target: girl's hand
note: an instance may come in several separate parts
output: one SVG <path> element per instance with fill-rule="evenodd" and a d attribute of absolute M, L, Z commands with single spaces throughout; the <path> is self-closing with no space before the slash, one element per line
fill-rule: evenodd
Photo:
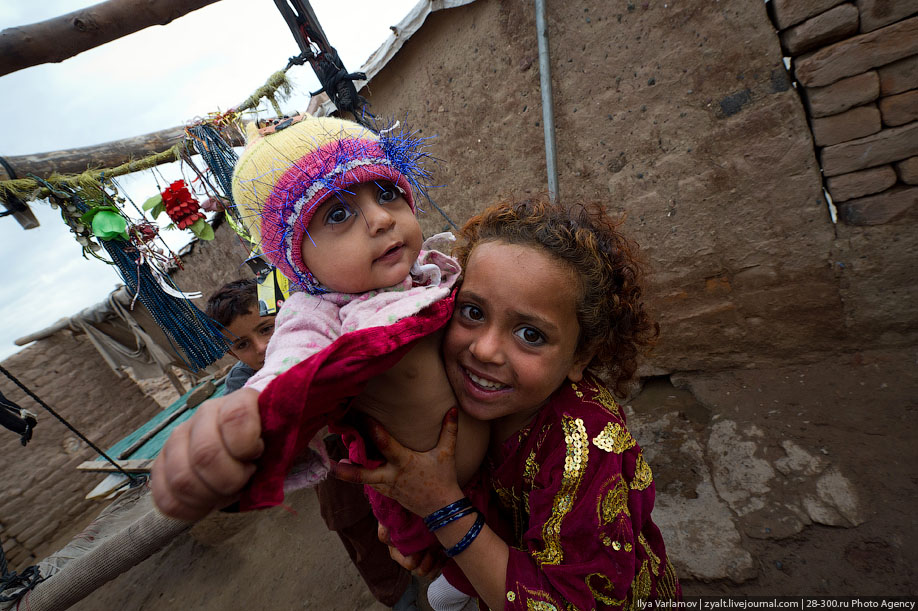
<path fill-rule="evenodd" d="M 233 501 L 255 471 L 254 461 L 263 451 L 257 391 L 243 388 L 228 395 L 207 401 L 198 408 L 191 418 L 176 427 L 164 445 L 153 466 L 151 482 L 154 502 L 163 513 L 174 518 L 191 521 L 199 520 L 215 509 L 224 507 Z"/>
<path fill-rule="evenodd" d="M 447 411 L 437 446 L 426 452 L 416 452 L 406 448 L 392 438 L 378 422 L 369 418 L 369 429 L 372 440 L 388 462 L 373 470 L 346 463 L 332 463 L 332 474 L 337 478 L 354 483 L 369 485 L 382 494 L 391 498 L 413 513 L 423 517 L 464 496 L 457 480 L 455 466 L 455 448 L 457 432 L 457 408 Z"/>

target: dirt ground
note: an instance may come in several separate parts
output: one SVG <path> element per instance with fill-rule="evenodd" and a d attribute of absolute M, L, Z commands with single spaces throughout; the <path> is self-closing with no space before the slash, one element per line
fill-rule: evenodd
<path fill-rule="evenodd" d="M 812 524 L 785 538 L 765 538 L 747 521 L 741 529 L 741 546 L 753 556 L 756 576 L 740 584 L 724 579 L 706 582 L 682 580 L 686 596 L 722 594 L 753 595 L 917 595 L 918 523 L 914 511 L 918 480 L 915 443 L 918 414 L 918 349 L 902 350 L 851 354 L 808 365 L 765 370 L 737 370 L 713 374 L 683 374 L 672 378 L 682 385 L 689 379 L 693 394 L 675 388 L 664 378 L 654 378 L 639 396 L 626 403 L 640 417 L 674 411 L 703 430 L 711 421 L 728 415 L 739 422 L 755 422 L 764 433 L 764 450 L 785 438 L 820 449 L 855 484 L 866 521 L 852 529 Z M 324 528 L 313 492 L 303 490 L 288 497 L 288 507 L 251 514 L 213 517 L 73 607 L 79 611 L 205 609 L 289 609 L 376 610 L 385 608 L 370 596 L 334 534 Z M 690 465 L 676 466 L 654 464 L 658 495 L 691 478 Z M 643 445 L 667 442 L 658 435 L 656 439 L 639 439 Z"/>

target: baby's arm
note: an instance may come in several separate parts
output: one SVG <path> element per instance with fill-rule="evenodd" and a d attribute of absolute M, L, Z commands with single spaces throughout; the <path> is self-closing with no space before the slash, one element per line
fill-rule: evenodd
<path fill-rule="evenodd" d="M 164 445 L 153 466 L 151 484 L 155 505 L 165 514 L 174 518 L 191 521 L 201 519 L 213 510 L 231 504 L 255 471 L 254 461 L 261 455 L 264 445 L 261 436 L 261 425 L 258 408 L 258 392 L 244 388 L 228 395 L 207 401 L 201 405 L 190 419 L 177 426 Z"/>
<path fill-rule="evenodd" d="M 252 388 L 260 392 L 278 375 L 326 347 L 340 335 L 341 323 L 338 316 L 339 307 L 329 301 L 301 292 L 293 294 L 283 305 L 275 320 L 275 329 L 266 352 L 264 366 L 247 381 L 246 388 Z"/>

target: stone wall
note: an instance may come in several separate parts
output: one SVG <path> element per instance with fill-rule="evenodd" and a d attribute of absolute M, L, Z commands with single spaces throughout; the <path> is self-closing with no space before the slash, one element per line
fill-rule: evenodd
<path fill-rule="evenodd" d="M 11 570 L 20 571 L 52 551 L 47 547 L 63 534 L 76 532 L 78 526 L 95 516 L 101 508 L 99 502 L 85 500 L 85 496 L 102 478 L 101 474 L 76 471 L 77 464 L 96 458 L 96 453 L 60 422 L 36 403 L 4 376 L 0 375 L 0 390 L 9 400 L 36 414 L 38 422 L 31 441 L 23 448 L 16 434 L 0 427 L 0 454 L 3 458 L 3 467 L 0 471 L 0 538 Z M 97 446 L 105 450 L 158 412 L 158 405 L 142 393 L 129 377 L 118 378 L 105 364 L 85 337 L 66 332 L 60 332 L 31 345 L 3 361 L 1 365 Z"/>
<path fill-rule="evenodd" d="M 859 0 L 850 3 L 837 0 L 770 0 L 770 14 L 786 55 L 790 56 L 797 88 L 806 110 L 826 189 L 835 205 L 839 223 L 830 261 L 839 279 L 847 329 L 863 340 L 886 345 L 913 341 L 918 311 L 918 298 L 914 270 L 918 260 L 918 247 L 914 239 L 918 217 L 918 17 L 918 5 L 912 0 Z"/>

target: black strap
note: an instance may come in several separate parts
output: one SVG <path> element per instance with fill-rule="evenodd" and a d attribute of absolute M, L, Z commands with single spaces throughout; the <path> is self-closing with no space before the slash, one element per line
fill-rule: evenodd
<path fill-rule="evenodd" d="M 37 423 L 36 419 L 25 410 L 13 402 L 9 400 L 0 392 L 0 425 L 20 435 L 20 441 L 24 447 L 32 437 L 32 431 Z"/>

